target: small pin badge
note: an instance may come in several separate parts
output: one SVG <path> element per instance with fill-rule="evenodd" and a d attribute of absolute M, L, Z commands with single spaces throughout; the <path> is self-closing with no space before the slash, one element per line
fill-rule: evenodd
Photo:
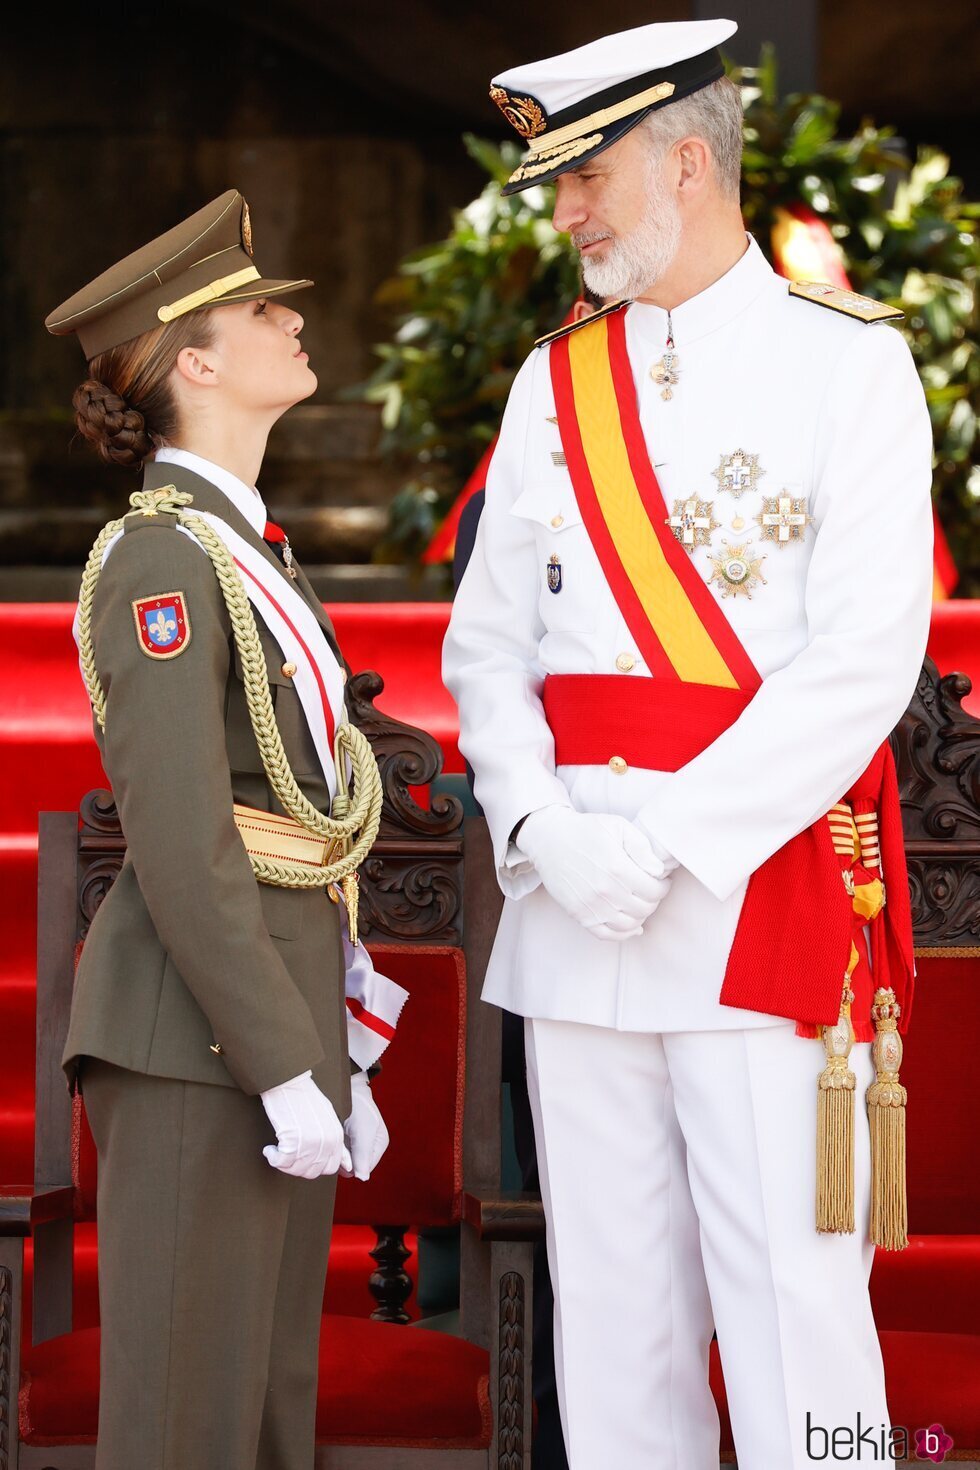
<path fill-rule="evenodd" d="M 557 416 L 546 416 L 545 421 L 550 424 L 554 425 L 558 425 L 558 420 Z"/>
<path fill-rule="evenodd" d="M 549 591 L 554 594 L 560 593 L 563 585 L 563 571 L 561 561 L 557 554 L 552 554 L 547 565 L 547 583 Z"/>
<path fill-rule="evenodd" d="M 565 467 L 567 463 L 566 457 L 564 451 L 551 451 L 551 456 L 554 467 Z"/>

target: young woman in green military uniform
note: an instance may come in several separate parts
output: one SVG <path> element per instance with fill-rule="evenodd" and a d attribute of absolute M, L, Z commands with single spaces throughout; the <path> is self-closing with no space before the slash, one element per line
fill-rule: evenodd
<path fill-rule="evenodd" d="M 257 482 L 269 429 L 317 386 L 299 337 L 304 319 L 279 299 L 311 281 L 265 281 L 254 265 L 247 205 L 231 191 L 89 284 L 47 319 L 50 332 L 78 335 L 90 369 L 74 400 L 78 430 L 107 462 L 146 469 L 134 512 L 101 536 L 83 582 L 78 629 L 82 665 L 96 714 L 95 730 L 127 840 L 126 862 L 91 926 L 79 966 L 64 1061 L 70 1079 L 79 1081 L 98 1152 L 102 1364 L 97 1470 L 313 1470 L 318 1335 L 337 1171 L 368 1177 L 388 1141 L 365 1075 L 348 1057 L 342 905 L 328 901 L 331 878 L 341 878 L 376 833 L 380 790 L 373 761 L 343 723 L 343 669 L 330 622 L 282 537 L 272 545 Z M 290 628 L 307 630 L 291 663 L 260 613 L 277 608 Z M 314 676 L 323 695 L 322 730 L 310 723 L 308 691 Z M 345 821 L 346 752 L 355 762 L 354 815 Z M 340 726 L 337 782 L 323 743 Z M 296 860 L 294 840 L 319 845 L 317 861 Z"/>

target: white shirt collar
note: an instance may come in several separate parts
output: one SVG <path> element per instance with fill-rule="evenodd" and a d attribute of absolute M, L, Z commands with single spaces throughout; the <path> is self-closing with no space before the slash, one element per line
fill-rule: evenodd
<path fill-rule="evenodd" d="M 153 462 L 179 464 L 206 480 L 224 493 L 260 538 L 264 532 L 268 517 L 265 503 L 257 489 L 248 485 L 220 466 L 192 452 L 176 447 L 167 446 L 158 449 Z"/>
<path fill-rule="evenodd" d="M 727 272 L 705 289 L 674 308 L 670 315 L 674 339 L 678 353 L 687 345 L 726 324 L 751 304 L 775 277 L 775 273 L 753 237 L 749 235 L 747 249 Z M 645 337 L 649 337 L 661 346 L 666 338 L 667 312 L 658 306 L 636 301 L 629 309 L 629 316 Z"/>

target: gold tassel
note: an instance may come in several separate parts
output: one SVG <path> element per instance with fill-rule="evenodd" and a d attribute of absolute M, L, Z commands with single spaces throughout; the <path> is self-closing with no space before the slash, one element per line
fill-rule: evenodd
<path fill-rule="evenodd" d="M 854 1037 L 849 1011 L 854 998 L 848 982 L 857 955 L 852 945 L 852 961 L 846 977 L 839 1018 L 835 1025 L 820 1028 L 828 1062 L 818 1080 L 816 1229 L 822 1233 L 853 1233 L 855 1228 L 854 1191 L 854 1098 L 856 1078 L 848 1063 Z"/>
<path fill-rule="evenodd" d="M 872 1011 L 877 1033 L 872 1049 L 877 1080 L 868 1089 L 867 1097 L 871 1142 L 871 1211 L 870 1236 L 873 1244 L 889 1250 L 901 1250 L 907 1247 L 906 1116 L 907 1091 L 898 1079 L 904 1049 L 897 1025 L 901 1012 L 893 989 L 876 989 Z"/>
<path fill-rule="evenodd" d="M 352 945 L 356 945 L 358 941 L 358 906 L 359 890 L 358 875 L 356 870 L 347 874 L 342 881 L 342 886 L 347 913 L 349 938 Z"/>

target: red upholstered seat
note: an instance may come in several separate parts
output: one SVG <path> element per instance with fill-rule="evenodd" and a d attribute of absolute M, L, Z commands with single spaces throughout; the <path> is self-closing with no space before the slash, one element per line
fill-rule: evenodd
<path fill-rule="evenodd" d="M 491 1436 L 488 1353 L 461 1339 L 442 1333 L 332 1315 L 324 1319 L 320 1345 L 317 1435 L 319 1442 L 430 1447 L 437 1449 L 488 1447 Z M 93 1443 L 97 1433 L 99 1329 L 91 1328 L 56 1338 L 31 1350 L 26 1358 L 20 1397 L 20 1432 L 25 1443 L 41 1446 L 62 1443 Z"/>
<path fill-rule="evenodd" d="M 908 1332 L 980 1333 L 980 1235 L 927 1235 L 910 1237 L 909 1249 L 901 1252 L 877 1251 L 871 1278 L 871 1296 L 878 1331 Z"/>

